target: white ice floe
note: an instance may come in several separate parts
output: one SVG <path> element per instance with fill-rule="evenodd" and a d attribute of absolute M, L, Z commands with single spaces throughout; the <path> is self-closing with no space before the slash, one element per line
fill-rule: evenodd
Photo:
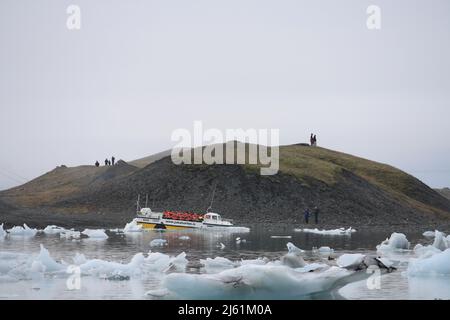
<path fill-rule="evenodd" d="M 435 254 L 429 257 L 416 259 L 411 259 L 408 266 L 407 272 L 408 276 L 412 277 L 427 276 L 450 276 L 450 249 L 446 249 L 446 250 Z"/>
<path fill-rule="evenodd" d="M 216 246 L 218 247 L 222 250 L 225 249 L 226 246 L 221 242 Z"/>
<path fill-rule="evenodd" d="M 339 257 L 336 262 L 337 265 L 342 268 L 353 269 L 355 269 L 359 267 L 362 263 L 364 260 L 365 256 L 366 255 L 357 253 L 358 254 L 344 254 Z"/>
<path fill-rule="evenodd" d="M 132 221 L 126 224 L 123 230 L 124 233 L 137 232 L 143 232 L 142 225 L 141 225 L 137 223 L 137 219 L 133 219 Z"/>
<path fill-rule="evenodd" d="M 55 225 L 50 225 L 43 229 L 43 232 L 46 234 L 60 234 L 62 232 L 66 231 L 65 228 L 60 227 Z"/>
<path fill-rule="evenodd" d="M 377 250 L 378 251 L 382 251 L 403 250 L 408 250 L 410 245 L 410 244 L 406 237 L 403 233 L 395 233 L 395 232 L 391 234 L 390 238 L 387 239 L 383 241 L 380 245 L 376 246 Z"/>
<path fill-rule="evenodd" d="M 357 231 L 351 227 L 347 229 L 343 228 L 328 230 L 320 230 L 316 228 L 314 229 L 310 229 L 306 228 L 302 229 L 294 229 L 294 231 L 299 232 L 311 233 L 315 234 L 326 235 L 339 235 L 348 236 Z"/>
<path fill-rule="evenodd" d="M 72 230 L 66 230 L 64 231 L 59 233 L 60 237 L 60 238 L 71 239 L 80 239 L 81 236 L 81 232 Z"/>
<path fill-rule="evenodd" d="M 6 237 L 7 233 L 4 229 L 3 227 L 3 223 L 1 224 L 0 225 L 0 240 L 4 239 Z"/>
<path fill-rule="evenodd" d="M 248 264 L 234 268 L 225 270 L 219 273 L 213 274 L 181 274 L 173 273 L 166 276 L 162 282 L 162 287 L 167 290 L 167 294 L 172 294 L 176 297 L 183 299 L 283 299 L 301 298 L 305 296 L 316 292 L 320 292 L 331 288 L 336 281 L 350 274 L 347 270 L 336 267 L 329 267 L 325 270 L 314 272 L 309 272 L 299 271 L 285 266 Z"/>
<path fill-rule="evenodd" d="M 95 239 L 107 239 L 108 237 L 108 235 L 106 234 L 104 229 L 85 229 L 82 233 L 90 238 Z"/>
<path fill-rule="evenodd" d="M 181 236 L 177 239 L 185 241 L 190 240 L 190 237 L 188 236 Z"/>
<path fill-rule="evenodd" d="M 157 246 L 161 247 L 167 245 L 167 240 L 163 239 L 154 239 L 150 242 L 150 246 L 153 247 L 159 247 Z"/>
<path fill-rule="evenodd" d="M 30 228 L 29 228 L 24 222 L 23 227 L 19 226 L 15 226 L 12 228 L 7 230 L 10 235 L 14 236 L 18 236 L 33 237 L 37 234 L 38 231 L 39 230 Z"/>

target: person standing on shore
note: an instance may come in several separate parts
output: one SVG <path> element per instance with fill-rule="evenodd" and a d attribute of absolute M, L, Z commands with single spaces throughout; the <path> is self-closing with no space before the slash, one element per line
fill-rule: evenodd
<path fill-rule="evenodd" d="M 315 224 L 318 224 L 319 222 L 319 214 L 320 210 L 317 205 L 316 207 L 315 205 L 313 212 L 314 214 Z"/>
<path fill-rule="evenodd" d="M 105 159 L 104 163 L 106 167 L 107 165 L 108 167 L 108 159 Z"/>
<path fill-rule="evenodd" d="M 310 212 L 308 208 L 306 208 L 304 212 L 304 219 L 306 224 L 309 224 L 309 220 Z"/>
<path fill-rule="evenodd" d="M 313 146 L 314 144 L 314 140 L 313 133 L 311 133 L 310 140 L 310 145 Z"/>
<path fill-rule="evenodd" d="M 313 145 L 316 146 L 317 146 L 317 138 L 315 134 L 314 133 L 313 140 Z"/>
<path fill-rule="evenodd" d="M 114 167 L 115 163 L 115 158 L 116 157 L 112 156 L 111 161 L 111 162 Z"/>
<path fill-rule="evenodd" d="M 98 166 L 100 165 L 98 161 L 96 161 L 95 164 L 96 167 L 100 167 Z"/>

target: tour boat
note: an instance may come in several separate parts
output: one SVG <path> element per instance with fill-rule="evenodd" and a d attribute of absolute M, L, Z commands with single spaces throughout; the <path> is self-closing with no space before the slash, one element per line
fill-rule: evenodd
<path fill-rule="evenodd" d="M 182 212 L 175 211 L 153 212 L 147 205 L 148 200 L 146 203 L 146 207 L 140 209 L 139 202 L 139 198 L 138 196 L 136 222 L 145 229 L 175 229 L 198 228 L 213 228 L 229 227 L 233 226 L 232 221 L 228 219 L 223 219 L 219 213 L 210 212 L 212 205 L 212 200 L 210 206 L 205 214 Z"/>

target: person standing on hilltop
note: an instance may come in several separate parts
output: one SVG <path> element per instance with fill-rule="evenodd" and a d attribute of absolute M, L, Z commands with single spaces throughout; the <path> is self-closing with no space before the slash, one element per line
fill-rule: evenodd
<path fill-rule="evenodd" d="M 313 140 L 313 145 L 316 146 L 317 146 L 317 138 L 315 134 L 314 133 Z"/>
<path fill-rule="evenodd" d="M 96 167 L 100 167 L 98 166 L 100 165 L 98 161 L 96 161 L 95 164 Z"/>
<path fill-rule="evenodd" d="M 111 161 L 111 162 L 114 167 L 115 163 L 115 158 L 116 157 L 112 156 Z"/>
<path fill-rule="evenodd" d="M 313 146 L 314 144 L 314 140 L 313 133 L 311 133 L 310 140 L 310 145 Z"/>
<path fill-rule="evenodd" d="M 108 159 L 105 159 L 104 164 L 105 162 L 105 166 L 108 166 Z"/>
<path fill-rule="evenodd" d="M 309 223 L 310 212 L 308 208 L 306 208 L 304 212 L 304 219 L 306 224 L 310 224 Z"/>
<path fill-rule="evenodd" d="M 319 222 L 318 217 L 319 219 L 319 214 L 320 210 L 317 205 L 316 207 L 315 205 L 313 212 L 314 214 L 315 224 L 318 224 Z"/>

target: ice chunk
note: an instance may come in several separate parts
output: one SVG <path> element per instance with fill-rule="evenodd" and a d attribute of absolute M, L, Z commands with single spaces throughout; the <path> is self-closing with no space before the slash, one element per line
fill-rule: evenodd
<path fill-rule="evenodd" d="M 161 247 L 167 245 L 167 240 L 163 239 L 154 239 L 150 242 L 150 246 L 153 247 L 157 247 L 157 246 Z"/>
<path fill-rule="evenodd" d="M 376 247 L 378 251 L 400 250 L 408 250 L 410 245 L 410 244 L 406 237 L 403 233 L 397 233 L 393 232 L 391 236 Z"/>
<path fill-rule="evenodd" d="M 424 237 L 428 237 L 431 238 L 435 236 L 435 232 L 433 231 L 425 231 L 423 234 Z"/>
<path fill-rule="evenodd" d="M 440 232 L 436 230 L 435 232 L 435 236 L 433 244 L 433 248 L 434 247 L 442 251 L 448 248 L 449 246 L 445 237 L 444 233 Z"/>
<path fill-rule="evenodd" d="M 435 254 L 430 257 L 418 259 L 411 259 L 408 266 L 407 272 L 408 276 L 412 277 L 419 276 L 450 276 L 450 249 L 446 249 L 446 250 Z"/>
<path fill-rule="evenodd" d="M 188 236 L 180 236 L 179 239 L 185 241 L 190 240 L 190 237 Z"/>
<path fill-rule="evenodd" d="M 61 227 L 59 227 L 55 225 L 50 225 L 43 229 L 43 232 L 46 234 L 58 234 L 65 231 L 65 229 Z"/>
<path fill-rule="evenodd" d="M 86 229 L 81 233 L 85 235 L 86 235 L 90 238 L 95 239 L 107 239 L 108 237 L 104 229 Z"/>
<path fill-rule="evenodd" d="M 47 272 L 51 272 L 60 271 L 66 268 L 61 264 L 56 262 L 50 255 L 49 251 L 41 244 L 40 247 L 40 252 L 36 259 L 32 262 L 37 263 L 38 263 L 44 268 L 43 271 Z"/>
<path fill-rule="evenodd" d="M 304 252 L 305 251 L 295 246 L 293 243 L 289 242 L 287 244 L 288 252 L 291 253 L 296 254 L 300 254 Z"/>
<path fill-rule="evenodd" d="M 272 235 L 271 238 L 278 239 L 290 239 L 293 237 L 289 235 L 284 236 L 280 235 L 279 236 L 275 235 Z"/>
<path fill-rule="evenodd" d="M 357 269 L 362 263 L 365 257 L 365 255 L 357 253 L 358 254 L 344 254 L 339 257 L 336 262 L 339 267 L 349 269 Z"/>
<path fill-rule="evenodd" d="M 333 253 L 334 251 L 333 249 L 327 246 L 323 246 L 319 248 L 318 251 L 320 253 Z"/>
<path fill-rule="evenodd" d="M 87 261 L 86 257 L 82 254 L 78 253 L 76 253 L 75 257 L 73 259 L 74 264 L 76 265 L 80 265 L 86 263 Z"/>
<path fill-rule="evenodd" d="M 3 223 L 1 224 L 0 225 L 0 240 L 4 239 L 6 237 L 7 233 L 4 229 L 3 227 Z"/>
<path fill-rule="evenodd" d="M 123 230 L 124 233 L 137 232 L 142 232 L 142 225 L 141 225 L 137 223 L 137 219 L 133 219 L 131 222 L 126 224 Z"/>
<path fill-rule="evenodd" d="M 231 269 L 226 270 L 216 274 L 181 274 L 173 273 L 166 276 L 162 282 L 162 287 L 181 299 L 289 299 L 300 298 L 313 293 L 323 291 L 331 288 L 336 281 L 350 274 L 347 270 L 335 267 L 330 267 L 325 270 L 316 272 L 299 272 L 295 270 L 284 266 L 264 265 L 256 265 L 250 264 Z"/>
<path fill-rule="evenodd" d="M 208 258 L 204 259 L 200 259 L 200 263 L 205 266 L 204 267 L 206 272 L 209 273 L 214 273 L 228 269 L 236 267 L 238 264 L 226 258 L 222 257 L 215 257 L 214 259 Z"/>
<path fill-rule="evenodd" d="M 347 229 L 343 228 L 328 230 L 320 230 L 316 228 L 314 229 L 310 229 L 306 228 L 302 229 L 294 229 L 294 231 L 299 232 L 311 233 L 315 234 L 326 235 L 341 235 L 348 236 L 357 231 L 351 227 Z"/>
<path fill-rule="evenodd" d="M 13 236 L 19 236 L 34 237 L 38 231 L 35 229 L 29 228 L 24 222 L 23 227 L 19 226 L 15 226 L 12 228 L 8 230 L 9 234 Z"/>

